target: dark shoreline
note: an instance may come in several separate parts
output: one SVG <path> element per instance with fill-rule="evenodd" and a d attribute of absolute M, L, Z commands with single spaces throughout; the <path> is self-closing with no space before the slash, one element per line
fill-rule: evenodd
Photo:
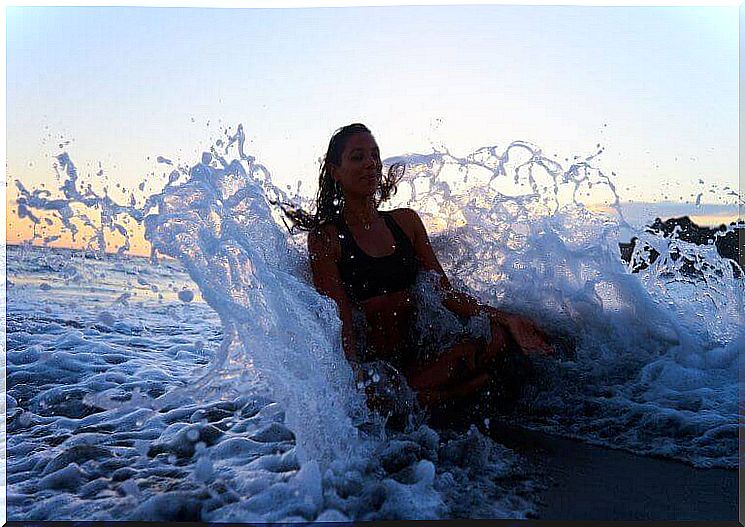
<path fill-rule="evenodd" d="M 547 486 L 537 497 L 538 520 L 585 521 L 734 521 L 738 520 L 738 470 L 717 468 L 706 469 L 694 467 L 680 461 L 637 455 L 624 451 L 593 445 L 576 440 L 494 423 L 489 430 L 489 436 L 522 455 L 539 475 L 539 480 Z"/>

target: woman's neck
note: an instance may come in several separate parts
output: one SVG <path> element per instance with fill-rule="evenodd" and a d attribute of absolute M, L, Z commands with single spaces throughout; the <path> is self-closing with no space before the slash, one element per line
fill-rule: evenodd
<path fill-rule="evenodd" d="M 368 229 L 380 216 L 375 205 L 374 200 L 368 197 L 361 199 L 357 199 L 345 197 L 345 203 L 343 213 L 345 222 L 350 226 L 361 225 Z"/>

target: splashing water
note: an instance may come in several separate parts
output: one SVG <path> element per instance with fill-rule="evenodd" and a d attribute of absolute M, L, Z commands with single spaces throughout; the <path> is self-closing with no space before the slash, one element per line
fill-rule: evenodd
<path fill-rule="evenodd" d="M 636 232 L 638 240 L 630 265 L 620 260 L 618 229 L 634 229 L 625 222 L 613 180 L 592 164 L 602 149 L 565 167 L 528 142 L 516 141 L 501 150 L 490 146 L 461 158 L 444 151 L 387 158 L 384 163 L 406 162 L 408 172 L 390 206 L 414 207 L 428 225 L 437 254 L 453 282 L 495 306 L 538 318 L 550 333 L 569 336 L 578 343 L 576 358 L 541 363 L 542 385 L 515 408 L 528 426 L 634 450 L 673 456 L 703 466 L 737 466 L 738 353 L 743 343 L 743 281 L 734 276 L 732 263 L 720 259 L 711 246 L 698 246 L 647 232 Z M 420 456 L 403 483 L 388 479 L 380 483 L 389 500 L 371 517 L 367 505 L 331 504 L 328 487 L 342 494 L 351 483 L 342 476 L 355 466 L 361 475 L 365 461 L 389 448 L 393 460 L 406 451 L 407 442 L 419 445 L 417 452 L 434 450 L 426 426 L 399 438 L 387 437 L 380 421 L 369 413 L 341 349 L 340 324 L 334 303 L 318 294 L 311 284 L 303 240 L 290 236 L 274 203 L 291 201 L 308 206 L 310 197 L 286 194 L 272 182 L 270 171 L 244 152 L 244 130 L 240 127 L 192 167 L 174 169 L 162 191 L 147 198 L 142 206 L 116 204 L 108 195 L 78 188 L 76 167 L 65 153 L 56 159 L 64 174 L 63 199 L 53 199 L 47 191 L 28 190 L 19 182 L 19 215 L 39 224 L 39 211 L 52 211 L 72 234 L 78 233 L 77 221 L 94 226 L 84 210 L 98 209 L 102 219 L 88 245 L 103 250 L 107 231 L 118 232 L 126 239 L 119 252 L 129 249 L 128 232 L 118 220 L 123 214 L 143 223 L 154 253 L 177 258 L 199 289 L 200 295 L 221 319 L 222 343 L 209 365 L 188 388 L 177 388 L 157 398 L 140 395 L 134 403 L 144 408 L 165 408 L 185 399 L 234 399 L 261 386 L 286 412 L 285 422 L 295 435 L 299 485 L 316 497 L 316 510 L 342 510 L 353 518 L 438 517 L 452 513 L 458 492 L 449 489 L 448 456 Z M 617 219 L 589 211 L 580 200 L 589 193 L 601 196 L 618 215 Z M 681 273 L 681 260 L 694 261 L 700 273 L 692 278 Z M 475 432 L 450 444 L 454 445 L 484 440 Z M 211 467 L 203 462 L 197 472 L 209 481 Z M 227 513 L 219 518 L 249 521 L 250 517 Z M 113 403 L 100 394 L 94 401 L 102 408 Z M 641 260 L 650 263 L 641 273 L 630 273 Z M 647 255 L 651 246 L 661 255 L 652 264 Z"/>
<path fill-rule="evenodd" d="M 405 156 L 394 160 L 407 162 L 412 172 L 398 203 L 425 212 L 432 223 L 442 228 L 432 241 L 449 274 L 483 301 L 531 316 L 556 335 L 569 334 L 577 340 L 577 358 L 552 365 L 542 374 L 546 389 L 522 407 L 532 425 L 592 441 L 682 458 L 699 465 L 737 466 L 738 394 L 738 356 L 743 344 L 743 281 L 735 277 L 739 264 L 719 257 L 713 245 L 702 246 L 634 228 L 625 221 L 613 181 L 591 163 L 602 150 L 565 168 L 544 156 L 538 148 L 525 142 L 514 142 L 500 153 L 492 146 L 461 158 L 440 151 L 426 156 Z M 578 199 L 590 190 L 604 197 L 618 219 L 590 212 Z M 622 228 L 635 232 L 639 240 L 629 265 L 620 260 L 618 233 Z M 629 271 L 642 261 L 649 267 L 635 275 Z M 651 264 L 648 248 L 653 247 L 661 256 Z M 686 273 L 682 266 L 691 261 L 698 274 Z"/>
<path fill-rule="evenodd" d="M 297 433 L 300 460 L 313 459 L 325 465 L 334 459 L 345 458 L 357 435 L 352 419 L 365 418 L 365 403 L 354 390 L 351 371 L 343 357 L 340 345 L 338 321 L 333 303 L 317 294 L 310 284 L 299 250 L 289 242 L 272 215 L 264 189 L 270 184 L 268 171 L 243 153 L 243 136 L 241 128 L 228 144 L 237 141 L 240 159 L 228 161 L 216 153 L 204 155 L 201 163 L 192 168 L 187 182 L 177 187 L 170 187 L 158 197 L 159 213 L 146 218 L 146 237 L 158 251 L 182 261 L 208 304 L 220 315 L 225 336 L 214 370 L 202 382 L 214 384 L 220 376 L 225 388 L 241 392 L 240 379 L 256 372 L 266 378 L 275 399 L 282 402 L 287 412 L 287 422 Z"/>

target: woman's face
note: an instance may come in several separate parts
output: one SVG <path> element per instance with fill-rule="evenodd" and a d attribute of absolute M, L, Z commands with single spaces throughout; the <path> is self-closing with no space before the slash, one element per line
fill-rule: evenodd
<path fill-rule="evenodd" d="M 340 165 L 333 167 L 332 176 L 340 184 L 345 195 L 350 196 L 371 196 L 375 194 L 382 176 L 382 164 L 378 147 L 373 136 L 369 133 L 362 133 L 353 134 L 348 140 L 342 153 Z"/>

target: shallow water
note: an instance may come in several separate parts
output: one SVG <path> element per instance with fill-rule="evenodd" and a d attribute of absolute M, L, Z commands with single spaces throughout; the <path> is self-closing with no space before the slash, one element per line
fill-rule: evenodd
<path fill-rule="evenodd" d="M 259 377 L 249 387 L 243 378 L 241 394 L 194 389 L 193 383 L 218 351 L 223 337 L 218 316 L 198 297 L 187 304 L 177 294 L 192 287 L 187 275 L 174 263 L 152 265 L 144 259 L 109 256 L 100 261 L 69 251 L 8 248 L 8 510 L 10 519 L 111 519 L 235 521 L 305 521 L 319 519 L 431 518 L 445 516 L 521 517 L 533 510 L 528 496 L 533 484 L 515 455 L 475 431 L 445 440 L 426 427 L 380 440 L 367 440 L 372 451 L 330 461 L 322 473 L 316 460 L 298 461 L 296 434 L 287 426 L 285 410 L 270 398 L 271 391 Z M 470 505 L 464 505 L 461 495 L 477 483 L 482 490 L 469 495 Z M 80 278 L 60 279 L 60 272 Z M 136 279 L 147 277 L 147 287 Z M 132 295 L 121 301 L 124 290 Z"/>
<path fill-rule="evenodd" d="M 368 411 L 341 351 L 338 320 L 333 304 L 310 286 L 303 238 L 289 236 L 273 201 L 307 202 L 308 197 L 290 196 L 273 184 L 268 170 L 244 152 L 241 128 L 192 166 L 174 171 L 162 192 L 122 206 L 92 191 L 80 192 L 75 164 L 65 155 L 57 159 L 66 180 L 61 201 L 25 188 L 21 211 L 32 219 L 54 209 L 63 223 L 74 226 L 80 205 L 104 210 L 107 222 L 94 238 L 122 232 L 122 216 L 145 222 L 147 237 L 161 257 L 157 260 L 26 247 L 8 247 L 7 371 L 8 389 L 8 514 L 10 519 L 182 519 L 243 522 L 460 517 L 524 517 L 534 511 L 532 468 L 513 452 L 477 432 L 440 434 L 414 420 L 404 433 L 384 429 L 380 417 Z M 408 172 L 390 206 L 409 206 L 419 211 L 429 228 L 435 249 L 453 282 L 495 306 L 536 317 L 552 333 L 577 342 L 576 357 L 538 361 L 539 377 L 517 406 L 503 411 L 528 427 L 640 452 L 667 456 L 700 466 L 737 467 L 738 356 L 743 344 L 743 282 L 711 249 L 638 231 L 637 262 L 649 245 L 662 254 L 646 271 L 632 274 L 618 254 L 618 230 L 632 228 L 622 218 L 594 214 L 582 206 L 580 197 L 592 188 L 618 207 L 613 179 L 592 166 L 596 155 L 560 164 L 529 143 L 517 142 L 501 150 L 491 146 L 459 159 L 444 151 L 387 159 L 407 162 Z M 448 318 L 425 287 L 421 293 L 433 307 L 425 316 L 446 327 Z M 684 276 L 674 252 L 698 263 L 700 277 Z M 474 421 L 488 427 L 488 414 Z"/>

